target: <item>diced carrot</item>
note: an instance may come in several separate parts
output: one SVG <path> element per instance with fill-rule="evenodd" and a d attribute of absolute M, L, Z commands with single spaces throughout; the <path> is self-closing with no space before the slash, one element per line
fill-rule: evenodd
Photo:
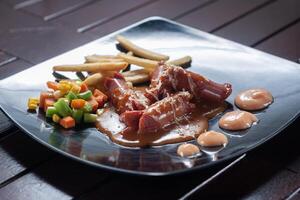
<path fill-rule="evenodd" d="M 105 96 L 100 96 L 102 95 L 95 97 L 95 99 L 98 103 L 98 107 L 101 108 L 103 107 L 107 100 L 107 95 L 105 99 Z"/>
<path fill-rule="evenodd" d="M 98 107 L 103 107 L 105 103 L 108 99 L 107 95 L 104 94 L 104 93 L 97 89 L 95 89 L 94 92 L 95 99 L 98 103 Z"/>
<path fill-rule="evenodd" d="M 71 102 L 71 107 L 75 109 L 79 109 L 83 108 L 86 102 L 85 100 L 81 99 L 73 99 Z"/>
<path fill-rule="evenodd" d="M 65 129 L 69 128 L 75 127 L 75 121 L 72 117 L 68 116 L 66 117 L 65 117 L 59 121 L 60 125 L 65 128 L 67 128 Z"/>
<path fill-rule="evenodd" d="M 58 90 L 58 83 L 52 81 L 48 81 L 47 84 L 47 86 L 49 89 Z"/>
<path fill-rule="evenodd" d="M 93 97 L 87 102 L 92 106 L 92 111 L 95 112 L 97 111 L 99 103 L 98 105 L 98 103 L 95 98 L 96 97 L 91 96 Z"/>
<path fill-rule="evenodd" d="M 108 98 L 107 95 L 104 94 L 104 93 L 97 89 L 95 89 L 93 94 L 95 97 L 99 96 L 103 96 L 103 98 L 106 102 Z"/>
<path fill-rule="evenodd" d="M 40 101 L 39 106 L 40 108 L 44 108 L 45 100 L 45 99 L 49 98 L 53 98 L 53 93 L 49 92 L 41 92 L 40 97 Z"/>
<path fill-rule="evenodd" d="M 46 98 L 44 101 L 44 112 L 46 112 L 48 108 L 49 107 L 54 105 L 55 101 L 55 99 L 51 98 Z"/>
<path fill-rule="evenodd" d="M 88 90 L 88 86 L 84 83 L 81 83 L 80 88 L 81 86 L 80 91 L 81 93 L 87 91 Z"/>
<path fill-rule="evenodd" d="M 94 89 L 93 94 L 95 97 L 99 95 L 103 94 L 100 90 L 96 89 Z"/>

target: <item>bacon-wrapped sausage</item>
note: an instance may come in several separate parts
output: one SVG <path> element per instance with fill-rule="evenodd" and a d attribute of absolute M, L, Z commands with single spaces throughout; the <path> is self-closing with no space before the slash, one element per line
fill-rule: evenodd
<path fill-rule="evenodd" d="M 195 106 L 194 104 L 190 103 L 192 96 L 189 92 L 179 92 L 172 96 L 167 97 L 153 104 L 146 109 L 144 111 L 139 120 L 138 134 L 142 134 L 156 132 L 166 127 L 179 121 L 186 115 L 190 113 Z"/>
<path fill-rule="evenodd" d="M 108 94 L 112 103 L 115 107 L 118 113 L 120 114 L 126 111 L 139 110 L 143 110 L 151 104 L 150 99 L 146 98 L 143 91 L 135 90 L 127 85 L 124 79 L 116 78 L 106 78 L 105 83 L 105 87 L 108 91 Z"/>
<path fill-rule="evenodd" d="M 153 73 L 149 91 L 148 92 L 148 98 L 156 98 L 161 99 L 171 93 L 178 91 L 188 91 L 198 100 L 210 101 L 217 102 L 222 102 L 230 95 L 232 90 L 231 85 L 227 83 L 221 84 L 214 82 L 200 75 L 186 70 L 180 67 L 163 64 L 160 64 Z"/>

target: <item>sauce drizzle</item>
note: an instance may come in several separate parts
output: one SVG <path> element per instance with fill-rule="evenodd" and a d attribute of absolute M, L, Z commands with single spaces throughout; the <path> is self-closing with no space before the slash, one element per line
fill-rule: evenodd
<path fill-rule="evenodd" d="M 224 104 L 218 105 L 198 104 L 191 114 L 188 115 L 179 121 L 173 124 L 166 127 L 162 130 L 155 132 L 147 134 L 138 134 L 137 131 L 126 132 L 126 135 L 122 131 L 127 127 L 124 123 L 119 120 L 119 115 L 117 114 L 112 106 L 106 108 L 104 112 L 99 116 L 96 125 L 97 129 L 102 133 L 106 134 L 112 141 L 118 144 L 129 147 L 135 147 L 158 146 L 168 144 L 184 142 L 188 141 L 193 140 L 208 129 L 208 120 L 221 113 L 227 108 L 227 103 L 222 103 Z"/>

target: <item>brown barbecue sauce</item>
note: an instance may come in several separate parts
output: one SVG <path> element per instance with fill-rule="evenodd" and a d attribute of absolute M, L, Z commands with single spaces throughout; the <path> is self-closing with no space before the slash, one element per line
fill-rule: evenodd
<path fill-rule="evenodd" d="M 149 134 L 138 134 L 137 131 L 133 131 L 124 133 L 123 131 L 127 126 L 119 120 L 119 115 L 115 111 L 113 107 L 109 107 L 105 109 L 104 113 L 99 116 L 96 125 L 99 131 L 105 134 L 114 142 L 121 145 L 131 147 L 135 147 L 158 146 L 168 144 L 183 142 L 192 140 L 198 137 L 203 132 L 207 131 L 208 127 L 208 120 L 225 111 L 227 106 L 226 102 L 219 105 L 214 104 L 210 105 L 206 104 L 197 105 L 193 112 L 182 119 L 176 123 L 173 124 L 166 127 L 162 130 Z"/>

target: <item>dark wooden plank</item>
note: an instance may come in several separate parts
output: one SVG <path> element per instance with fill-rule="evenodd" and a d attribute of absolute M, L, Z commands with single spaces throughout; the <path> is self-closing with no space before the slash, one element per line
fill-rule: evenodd
<path fill-rule="evenodd" d="M 287 197 L 286 196 L 286 200 L 299 200 L 300 198 L 300 187 L 298 188 L 296 189 L 298 190 L 296 190 L 291 194 Z"/>
<path fill-rule="evenodd" d="M 90 189 L 96 184 L 100 184 L 107 179 L 107 174 L 99 169 L 87 166 L 71 160 L 69 160 L 63 157 L 57 157 L 59 158 L 50 161 L 46 163 L 46 164 L 35 169 L 29 173 L 17 179 L 4 187 L 0 188 L 0 199 L 21 199 L 25 200 L 38 199 L 69 199 L 82 193 Z"/>
<path fill-rule="evenodd" d="M 298 134 L 300 129 L 300 123 L 299 125 L 300 120 L 297 120 L 298 124 L 299 124 L 297 129 L 297 127 L 290 127 L 288 128 L 292 130 L 289 132 L 293 132 L 295 134 L 290 134 L 290 135 L 287 141 L 285 146 L 288 147 L 289 151 L 288 154 L 285 155 L 288 157 L 292 157 L 293 159 L 292 158 L 288 164 L 287 163 L 287 168 L 292 171 L 296 172 L 300 174 L 300 153 L 298 149 L 298 142 L 299 138 Z"/>
<path fill-rule="evenodd" d="M 1 52 L 0 54 L 1 56 L 0 57 L 2 60 L 2 64 L 0 67 L 0 80 L 5 78 L 11 75 L 27 68 L 31 66 L 31 64 L 27 62 L 10 55 L 6 54 L 5 52 Z M 12 121 L 6 117 L 2 111 L 0 111 L 0 137 L 1 137 L 8 134 L 6 131 L 14 127 L 14 125 Z"/>
<path fill-rule="evenodd" d="M 286 170 L 284 170 L 274 175 L 262 185 L 260 185 L 251 192 L 243 196 L 241 199 L 283 199 L 300 186 L 300 178 L 299 174 L 296 174 Z"/>
<path fill-rule="evenodd" d="M 74 12 L 63 16 L 54 21 L 64 24 L 79 32 L 83 32 L 95 26 L 105 22 L 123 13 L 127 12 L 136 8 L 137 7 L 141 6 L 150 0 L 142 0 L 138 1 L 132 0 L 125 0 L 121 2 L 117 0 L 101 0 L 103 1 L 96 2 L 92 4 Z"/>
<path fill-rule="evenodd" d="M 8 180 L 30 168 L 43 162 L 55 156 L 56 154 L 45 147 L 32 140 L 32 139 L 25 135 L 25 133 L 19 131 L 15 133 L 7 136 L 1 139 L 0 144 L 0 172 L 1 170 L 0 177 L 0 186 L 4 184 Z"/>
<path fill-rule="evenodd" d="M 78 197 L 78 199 L 82 200 L 87 199 L 95 199 L 99 198 L 104 199 L 141 199 L 145 200 L 149 199 L 177 199 L 190 190 L 196 185 L 200 183 L 212 175 L 213 170 L 208 170 L 204 173 L 201 172 L 170 177 L 153 177 L 155 178 L 119 175 L 115 174 L 111 176 L 109 180 L 103 184 L 98 185 L 95 189 Z"/>
<path fill-rule="evenodd" d="M 0 2 L 0 9 L 1 13 L 0 24 L 0 33 L 1 35 L 6 32 L 12 32 L 12 34 L 15 30 L 16 29 L 21 29 L 27 27 L 34 27 L 34 25 L 37 26 L 38 24 L 42 24 L 45 23 L 41 20 L 38 20 L 37 17 L 34 17 L 30 15 L 27 15 L 18 11 L 15 11 L 14 9 L 7 5 L 2 2 Z M 1 39 L 1 41 L 3 40 L 5 39 Z"/>
<path fill-rule="evenodd" d="M 44 22 L 43 20 L 25 13 L 13 11 L 10 7 L 0 2 L 0 12 L 2 17 L 0 19 L 0 36 L 5 39 L 0 40 L 0 45 L 3 50 L 16 56 L 34 63 L 38 63 L 46 59 L 54 56 L 81 45 L 93 39 L 93 38 L 88 35 L 83 35 L 69 30 L 62 26 Z"/>
<path fill-rule="evenodd" d="M 147 17 L 156 16 L 160 16 L 168 18 L 174 18 L 190 11 L 196 8 L 201 8 L 208 4 L 211 0 L 186 0 L 183 4 L 181 0 L 159 0 L 161 1 L 156 1 L 141 8 L 115 19 L 111 20 L 108 22 L 91 30 L 90 32 L 96 35 L 101 36 L 108 34 L 119 29 L 127 26 L 133 23 L 143 19 Z"/>
<path fill-rule="evenodd" d="M 300 6 L 300 1 L 296 0 L 279 0 L 250 14 L 213 33 L 215 34 L 237 42 L 247 45 L 253 45 L 259 42 L 275 32 L 280 30 L 290 23 L 300 18 L 300 13 L 298 9 Z"/>
<path fill-rule="evenodd" d="M 50 20 L 56 18 L 65 14 L 76 10 L 90 3 L 95 0 L 49 0 L 45 0 L 34 4 L 30 6 L 27 6 L 23 9 L 26 11 L 42 17 L 45 21 Z"/>
<path fill-rule="evenodd" d="M 196 186 L 210 178 L 214 179 L 220 176 L 217 172 L 223 173 L 226 171 L 230 170 L 230 168 L 239 163 L 243 157 L 225 162 L 221 165 L 216 165 L 209 168 L 205 170 L 189 173 L 181 174 L 175 176 L 159 177 L 151 177 L 133 176 L 127 175 L 113 174 L 108 181 L 104 184 L 98 185 L 92 190 L 79 196 L 77 199 L 96 199 L 100 197 L 103 199 L 178 199 L 191 190 Z M 225 166 L 229 168 L 224 169 Z M 224 172 L 220 172 L 221 169 Z M 118 192 L 115 192 L 117 188 Z"/>
<path fill-rule="evenodd" d="M 29 6 L 34 5 L 34 4 L 42 1 L 44 0 L 4 0 L 4 2 L 5 2 L 11 6 L 16 10 Z"/>
<path fill-rule="evenodd" d="M 7 3 L 8 3 L 8 4 L 13 6 L 19 3 L 22 3 L 29 0 L 2 0 Z"/>
<path fill-rule="evenodd" d="M 205 8 L 192 12 L 178 19 L 177 21 L 200 29 L 201 30 L 209 32 L 239 17 L 244 14 L 256 9 L 261 6 L 271 1 L 267 0 L 253 0 L 249 1 L 231 0 L 227 0 L 225 1 L 218 1 L 205 7 Z"/>
<path fill-rule="evenodd" d="M 290 164 L 286 167 L 289 169 L 300 174 L 300 156 L 296 157 L 295 155 L 295 157 L 291 163 L 288 163 Z"/>
<path fill-rule="evenodd" d="M 2 51 L 0 51 L 0 76 L 0 80 L 4 78 L 6 76 L 5 72 L 8 70 L 7 65 L 10 63 L 14 62 L 17 58 Z M 6 131 L 14 127 L 13 123 L 8 119 L 0 109 L 0 137 L 2 137 L 5 131 Z M 2 70 L 3 72 L 2 74 L 1 72 Z"/>
<path fill-rule="evenodd" d="M 7 118 L 1 110 L 0 111 L 0 139 L 3 135 L 7 135 L 6 134 L 5 132 L 10 129 L 14 127 L 14 126 L 11 120 L 8 119 L 8 116 Z"/>
<path fill-rule="evenodd" d="M 88 199 L 95 199 L 99 198 L 104 199 L 127 199 L 136 200 L 140 199 L 147 200 L 157 199 L 155 200 L 164 199 L 178 199 L 181 193 L 188 190 L 190 186 L 188 183 L 184 184 L 180 184 L 181 180 L 182 182 L 187 181 L 181 177 L 176 181 L 175 179 L 169 180 L 165 180 L 162 177 L 161 180 L 152 180 L 144 179 L 133 177 L 124 177 L 116 176 L 106 183 L 107 184 L 100 185 L 93 191 L 80 197 L 81 198 L 77 198 L 81 200 Z"/>
<path fill-rule="evenodd" d="M 21 3 L 28 2 L 28 0 L 4 0 L 4 2 L 12 6 L 14 6 Z"/>
<path fill-rule="evenodd" d="M 298 157 L 300 157 L 300 153 L 298 150 L 298 140 L 299 136 L 298 133 L 300 129 L 300 118 L 299 118 L 290 125 L 283 131 L 278 135 L 270 141 L 268 142 L 260 148 L 256 149 L 258 150 L 253 153 L 254 154 L 260 155 L 266 158 L 265 160 L 277 166 L 281 166 L 286 168 L 291 163 Z"/>
<path fill-rule="evenodd" d="M 281 32 L 274 36 L 268 39 L 262 43 L 255 47 L 256 48 L 267 52 L 293 61 L 297 61 L 300 57 L 300 22 L 298 22 L 298 23 Z"/>
<path fill-rule="evenodd" d="M 193 199 L 218 199 L 226 197 L 228 199 L 282 199 L 292 193 L 296 188 L 300 186 L 300 179 L 299 174 L 294 173 L 290 171 L 277 167 L 272 166 L 272 164 L 268 162 L 263 160 L 263 158 L 257 159 L 258 158 L 251 159 L 243 162 L 238 166 L 234 167 L 232 170 L 213 182 L 207 187 L 195 194 Z"/>
<path fill-rule="evenodd" d="M 0 67 L 11 62 L 15 61 L 17 58 L 14 56 L 10 55 L 5 52 L 0 50 Z"/>
<path fill-rule="evenodd" d="M 17 60 L 8 63 L 0 67 L 0 80 L 5 78 L 16 73 L 26 69 L 32 66 L 32 64 L 28 62 L 21 59 L 17 59 Z"/>

